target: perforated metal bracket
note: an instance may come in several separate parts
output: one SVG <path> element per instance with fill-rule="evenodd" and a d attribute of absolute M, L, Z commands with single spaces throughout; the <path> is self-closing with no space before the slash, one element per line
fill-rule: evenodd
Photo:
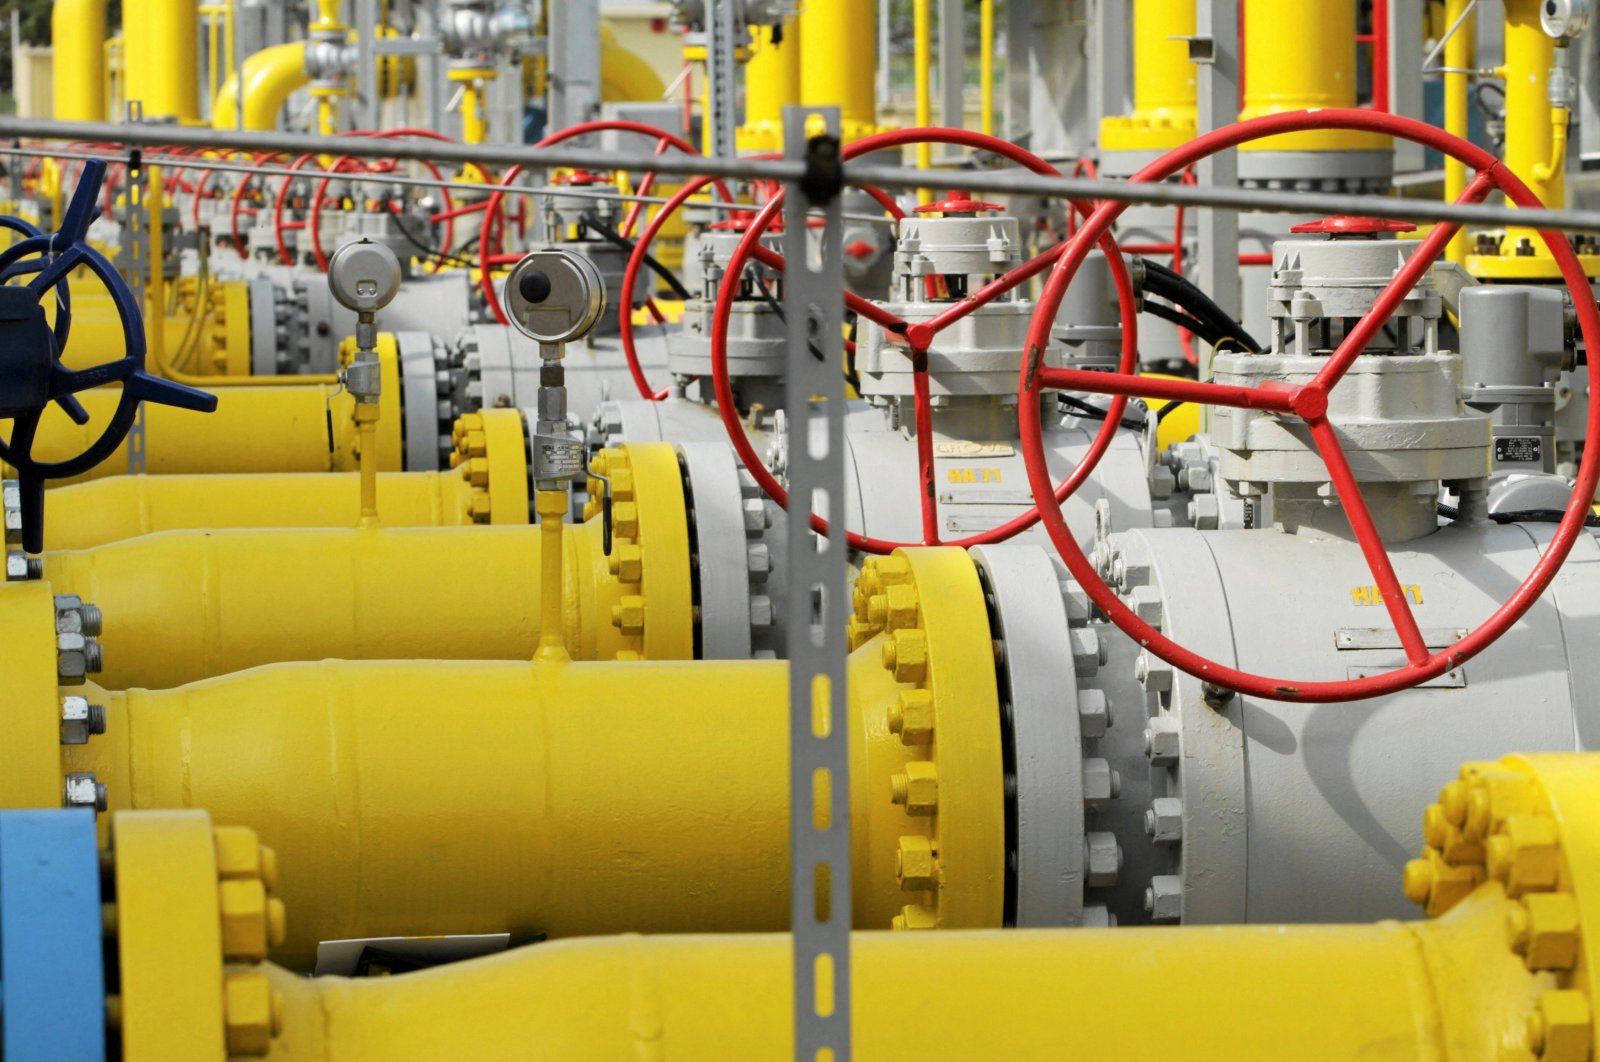
<path fill-rule="evenodd" d="M 822 1056 L 845 1062 L 851 1050 L 850 979 L 851 871 L 846 665 L 848 647 L 844 483 L 843 304 L 842 215 L 837 186 L 811 180 L 804 188 L 790 185 L 785 198 L 784 291 L 788 336 L 786 394 L 791 512 L 825 514 L 832 522 L 826 535 L 814 532 L 808 521 L 797 516 L 786 522 L 791 587 L 786 601 L 790 683 L 791 919 L 793 939 L 795 1040 L 796 1058 L 812 1062 Z M 839 109 L 787 107 L 783 115 L 786 155 L 807 162 L 809 171 L 838 161 Z M 808 140 L 808 117 L 820 117 L 826 133 Z M 807 228 L 814 211 L 825 219 L 821 230 Z"/>

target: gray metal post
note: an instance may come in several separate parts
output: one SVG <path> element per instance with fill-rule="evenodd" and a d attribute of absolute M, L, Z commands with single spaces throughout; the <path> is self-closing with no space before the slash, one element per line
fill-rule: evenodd
<path fill-rule="evenodd" d="M 231 0 L 230 11 L 230 18 L 233 29 L 233 65 L 236 90 L 235 101 L 236 128 L 243 130 L 245 113 L 243 94 L 245 80 L 243 67 L 247 56 L 245 27 L 243 19 L 244 7 L 242 0 Z"/>
<path fill-rule="evenodd" d="M 377 22 L 377 0 L 354 0 L 354 22 L 357 38 L 356 81 L 357 107 L 357 114 L 363 116 L 356 120 L 356 128 L 379 129 L 381 122 L 381 103 L 378 90 L 377 56 L 373 46 Z"/>
<path fill-rule="evenodd" d="M 735 34 L 738 23 L 735 17 L 738 0 L 707 0 L 705 34 L 707 58 L 708 95 L 711 113 L 705 116 L 711 132 L 712 155 L 729 159 L 736 154 L 736 130 L 738 122 L 738 72 L 735 54 L 738 43 Z"/>
<path fill-rule="evenodd" d="M 1092 122 L 1091 140 L 1098 146 L 1099 121 L 1108 114 L 1124 114 L 1132 107 L 1132 31 L 1130 5 L 1124 0 L 1094 0 L 1089 41 L 1089 116 Z"/>
<path fill-rule="evenodd" d="M 550 45 L 549 58 L 549 104 L 548 129 L 560 129 L 593 119 L 599 113 L 600 95 L 600 21 L 598 0 L 559 0 L 548 7 Z"/>
<path fill-rule="evenodd" d="M 1198 67 L 1198 123 L 1201 134 L 1234 123 L 1238 113 L 1240 27 L 1237 0 L 1198 0 L 1196 37 L 1190 48 Z M 1227 314 L 1237 318 L 1242 310 L 1238 261 L 1239 219 L 1233 211 L 1210 209 L 1198 211 L 1198 283 Z M 1232 150 L 1212 155 L 1197 166 L 1198 184 L 1211 188 L 1233 188 L 1238 186 L 1237 154 Z M 1202 364 L 1202 379 L 1209 375 L 1209 366 Z"/>
<path fill-rule="evenodd" d="M 1005 79 L 1005 115 L 1004 126 L 1006 138 L 1015 142 L 1027 136 L 1031 130 L 1030 99 L 1031 75 L 1028 42 L 1030 38 L 1031 17 L 1028 3 L 1009 2 L 1005 10 L 1006 70 Z"/>
<path fill-rule="evenodd" d="M 963 128 L 965 113 L 965 21 L 963 0 L 939 0 L 938 47 L 938 68 L 940 101 L 940 121 L 947 127 Z M 958 156 L 962 154 L 960 148 L 950 147 L 944 154 Z"/>
<path fill-rule="evenodd" d="M 1421 66 L 1415 58 L 1423 52 L 1422 20 L 1415 5 L 1411 3 L 1390 3 L 1388 9 L 1390 111 L 1395 114 L 1420 119 L 1425 118 Z M 1395 173 L 1417 172 L 1424 168 L 1425 152 L 1421 146 L 1402 139 L 1395 139 Z"/>
<path fill-rule="evenodd" d="M 851 872 L 846 618 L 850 608 L 846 579 L 842 353 L 843 281 L 841 201 L 837 193 L 816 206 L 824 215 L 820 246 L 813 251 L 807 222 L 813 207 L 796 183 L 789 184 L 785 200 L 784 291 L 790 355 L 787 368 L 789 511 L 786 530 L 790 564 L 787 628 L 789 641 L 791 902 L 796 1058 L 811 1062 L 826 1050 L 836 1062 L 847 1062 L 851 1054 L 850 971 Z M 784 107 L 784 141 L 789 158 L 810 158 L 805 119 L 812 113 L 821 115 L 832 138 L 839 136 L 839 109 Z M 804 513 L 823 513 L 832 521 L 827 536 L 814 533 Z M 819 976 L 827 991 L 818 999 Z M 810 356 L 813 345 L 823 357 Z"/>

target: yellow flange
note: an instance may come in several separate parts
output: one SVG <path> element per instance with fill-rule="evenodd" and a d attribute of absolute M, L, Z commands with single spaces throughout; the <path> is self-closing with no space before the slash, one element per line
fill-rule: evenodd
<path fill-rule="evenodd" d="M 266 1055 L 282 1022 L 282 1001 L 258 965 L 285 936 L 284 905 L 272 895 L 277 879 L 274 853 L 260 845 L 253 831 L 235 828 L 213 830 L 204 811 L 174 810 L 112 816 L 110 831 L 116 887 L 115 916 L 120 994 L 110 1012 L 119 1016 L 123 1059 L 127 1062 L 163 1062 Z"/>
<path fill-rule="evenodd" d="M 520 412 L 510 409 L 488 409 L 464 415 L 453 426 L 454 449 L 450 460 L 470 492 L 466 509 L 473 523 L 527 523 L 529 519 L 529 479 L 524 424 Z"/>
<path fill-rule="evenodd" d="M 998 925 L 1004 901 L 1005 824 L 999 702 L 990 631 L 975 568 L 963 550 L 922 548 L 866 561 L 856 587 L 850 633 L 853 648 L 878 639 L 882 663 L 900 689 L 881 722 L 911 753 L 901 770 L 891 775 L 888 798 L 907 815 L 896 843 L 896 879 L 909 901 L 892 921 L 895 929 Z"/>
<path fill-rule="evenodd" d="M 1505 896 L 1505 944 L 1537 979 L 1524 1022 L 1524 1056 L 1547 1062 L 1588 1062 L 1595 1044 L 1594 1016 L 1600 1005 L 1600 982 L 1594 978 L 1600 947 L 1581 924 L 1600 925 L 1600 897 L 1593 884 L 1600 876 L 1600 773 L 1589 756 L 1538 755 L 1467 764 L 1424 815 L 1425 847 L 1421 857 L 1407 864 L 1403 881 L 1407 895 L 1433 917 L 1447 916 L 1479 897 L 1484 882 Z"/>
<path fill-rule="evenodd" d="M 47 583 L 33 581 L 0 583 L 0 721 L 0 746 L 5 758 L 0 774 L 0 808 L 56 808 L 63 802 L 59 747 L 60 701 L 58 697 L 57 651 L 52 593 Z"/>

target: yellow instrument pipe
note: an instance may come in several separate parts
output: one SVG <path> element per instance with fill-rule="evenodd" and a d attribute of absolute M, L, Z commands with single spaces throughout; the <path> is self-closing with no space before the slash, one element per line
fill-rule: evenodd
<path fill-rule="evenodd" d="M 377 527 L 379 523 L 379 511 L 377 493 L 378 480 L 377 451 L 377 424 L 379 417 L 379 405 L 374 402 L 357 402 L 353 414 L 358 436 L 358 471 L 361 505 L 360 527 Z"/>
<path fill-rule="evenodd" d="M 146 0 L 145 15 L 149 20 L 144 32 L 144 47 L 126 56 L 129 66 L 142 65 L 146 68 L 142 76 L 145 87 L 144 113 L 146 118 L 175 118 L 185 125 L 199 122 L 198 22 L 198 0 Z"/>
<path fill-rule="evenodd" d="M 1245 94 L 1241 120 L 1282 112 L 1324 108 L 1348 108 L 1356 105 L 1356 0 L 1319 0 L 1315 3 L 1278 3 L 1260 2 L 1245 4 Z M 1241 151 L 1383 151 L 1391 140 L 1378 134 L 1338 130 L 1315 130 L 1278 135 L 1241 146 Z"/>
<path fill-rule="evenodd" d="M 309 963 L 318 940 L 352 936 L 535 931 L 555 937 L 633 930 L 654 932 L 779 930 L 788 925 L 788 665 L 778 661 L 576 662 L 329 662 L 273 665 L 162 692 L 93 693 L 107 708 L 107 730 L 86 745 L 59 747 L 64 770 L 94 770 L 119 808 L 206 807 L 221 821 L 251 824 L 291 867 L 280 893 L 294 912 L 284 956 L 295 966 Z M 939 718 L 939 815 L 918 817 L 891 800 L 895 777 L 931 751 L 891 730 L 893 711 L 919 679 L 886 669 L 886 652 L 908 633 L 900 629 L 864 640 L 849 659 L 852 816 L 856 925 L 887 926 L 910 904 L 934 905 L 947 928 L 999 926 L 1003 915 L 1004 826 L 998 697 L 981 587 L 961 550 L 933 550 L 913 562 L 945 568 L 940 597 L 925 596 L 928 683 Z M 949 886 L 901 885 L 896 861 L 901 839 L 935 830 Z"/>
<path fill-rule="evenodd" d="M 1565 205 L 1564 168 L 1549 166 L 1554 154 L 1552 114 L 1548 96 L 1548 75 L 1553 63 L 1554 41 L 1542 30 L 1539 0 L 1505 0 L 1505 98 L 1506 128 L 1505 159 L 1507 166 L 1517 172 L 1547 207 L 1560 208 Z"/>
<path fill-rule="evenodd" d="M 802 45 L 800 52 L 800 100 L 807 106 L 839 106 L 843 135 L 847 140 L 871 133 L 877 129 L 876 68 L 876 5 L 852 0 L 807 0 L 801 11 L 800 30 Z M 918 15 L 925 30 L 927 0 L 918 0 Z M 925 35 L 918 37 L 919 47 L 926 46 Z"/>
<path fill-rule="evenodd" d="M 55 0 L 51 15 L 53 55 L 53 109 L 55 119 L 74 121 L 106 121 L 106 68 L 104 44 L 107 34 L 106 0 Z"/>
<path fill-rule="evenodd" d="M 540 620 L 536 659 L 556 663 L 572 660 L 567 647 L 570 639 L 566 637 L 564 580 L 563 573 L 565 565 L 563 543 L 573 536 L 564 532 L 564 521 L 569 505 L 567 490 L 542 490 L 535 491 L 541 559 Z M 682 621 L 687 617 L 678 617 L 679 625 L 686 630 L 692 625 Z M 609 617 L 610 609 L 600 606 L 600 613 Z M 620 609 L 620 601 L 611 606 Z"/>
<path fill-rule="evenodd" d="M 158 532 L 195 529 L 353 527 L 360 516 L 359 483 L 356 473 L 304 473 L 194 474 L 116 476 L 50 488 L 45 497 L 45 550 L 79 550 Z M 473 523 L 473 487 L 456 471 L 379 473 L 378 516 L 390 528 L 467 525 Z M 483 519 L 491 523 L 506 523 L 484 512 Z"/>
<path fill-rule="evenodd" d="M 1468 70 L 1475 64 L 1477 19 L 1476 7 L 1468 8 L 1469 0 L 1446 0 L 1444 24 L 1447 28 L 1461 23 L 1445 46 L 1444 63 L 1450 70 Z M 1445 130 L 1462 139 L 1469 139 L 1471 75 L 1464 73 L 1446 73 L 1444 77 Z M 1466 164 L 1448 156 L 1445 160 L 1445 200 L 1454 202 L 1465 190 L 1468 178 Z M 1469 250 L 1468 233 L 1462 229 L 1450 242 L 1446 253 L 1450 261 L 1465 263 Z"/>
<path fill-rule="evenodd" d="M 290 95 L 310 82 L 305 69 L 305 41 L 296 41 L 263 49 L 247 58 L 243 64 L 242 77 L 237 72 L 225 82 L 214 104 L 212 123 L 215 128 L 229 130 L 239 128 L 239 84 L 244 83 L 244 130 L 271 130 L 277 127 L 279 113 Z"/>
<path fill-rule="evenodd" d="M 1134 94 L 1132 114 L 1108 116 L 1101 121 L 1101 147 L 1105 150 L 1166 150 L 1195 137 L 1197 119 L 1197 76 L 1184 38 L 1196 33 L 1196 0 L 1135 0 L 1132 10 Z"/>

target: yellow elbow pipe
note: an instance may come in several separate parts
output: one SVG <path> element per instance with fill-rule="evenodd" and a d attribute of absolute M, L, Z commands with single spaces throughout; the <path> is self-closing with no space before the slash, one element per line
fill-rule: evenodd
<path fill-rule="evenodd" d="M 59 120 L 76 121 L 105 121 L 106 69 L 104 44 L 107 34 L 106 0 L 56 0 L 51 13 L 53 60 L 54 117 Z"/>
<path fill-rule="evenodd" d="M 601 99 L 607 102 L 638 101 L 660 102 L 665 91 L 665 84 L 647 62 L 635 52 L 617 41 L 615 31 L 607 20 L 601 23 Z"/>
<path fill-rule="evenodd" d="M 777 661 L 580 663 L 344 662 L 273 665 L 164 692 L 93 693 L 107 708 L 107 730 L 85 745 L 58 747 L 66 771 L 93 770 L 119 808 L 206 808 L 221 821 L 250 824 L 296 871 L 284 879 L 282 896 L 296 912 L 284 954 L 293 965 L 308 965 L 318 940 L 352 936 L 500 932 L 568 936 L 623 931 L 775 931 L 787 926 L 788 753 L 787 665 Z M 882 633 L 863 642 L 850 659 L 850 746 L 856 925 L 888 926 L 909 907 L 950 928 L 1002 924 L 1005 844 L 998 696 L 981 588 L 966 554 L 947 548 L 894 559 L 901 575 L 932 573 L 944 590 L 922 600 L 928 658 L 924 674 L 897 673 L 884 664 L 906 631 Z M 930 746 L 904 742 L 889 720 L 908 689 L 929 688 L 938 717 L 939 815 L 929 817 L 891 799 L 894 777 L 934 753 Z M 901 883 L 896 857 L 902 842 L 920 838 L 935 846 L 950 885 Z"/>
<path fill-rule="evenodd" d="M 248 57 L 243 65 L 244 103 L 243 128 L 247 130 L 272 130 L 277 127 L 279 114 L 289 96 L 310 82 L 305 69 L 305 41 L 296 41 L 267 48 Z M 225 82 L 214 104 L 212 123 L 216 129 L 235 129 L 239 127 L 239 75 L 235 74 Z"/>

